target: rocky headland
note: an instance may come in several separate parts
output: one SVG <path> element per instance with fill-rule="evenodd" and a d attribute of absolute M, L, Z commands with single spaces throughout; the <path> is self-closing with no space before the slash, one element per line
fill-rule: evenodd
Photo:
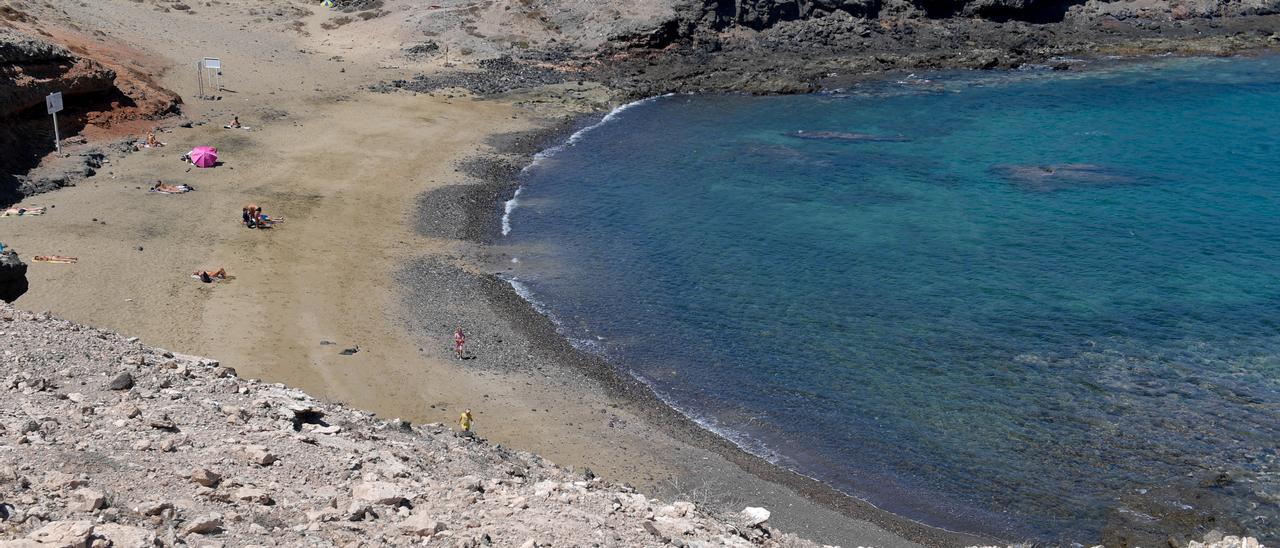
<path fill-rule="evenodd" d="M 597 81 L 632 99 L 674 92 L 802 93 L 841 87 L 885 72 L 949 69 L 1008 69 L 1037 63 L 1063 71 L 1082 68 L 1085 60 L 1107 56 L 1136 57 L 1159 54 L 1227 55 L 1280 46 L 1280 3 L 1270 0 L 1127 1 L 995 0 L 652 0 L 619 7 L 611 3 L 574 3 L 540 0 L 509 8 L 462 12 L 419 23 L 431 46 L 423 55 L 441 57 L 440 43 L 490 56 L 507 55 L 542 69 L 557 69 L 562 79 Z M 511 78 L 508 69 L 478 85 L 474 71 L 458 71 L 456 80 L 438 76 L 395 85 L 420 92 L 456 85 L 480 93 L 492 93 L 505 82 L 507 90 L 554 79 L 544 74 L 536 78 Z M 484 28 L 530 29 L 482 39 Z"/>

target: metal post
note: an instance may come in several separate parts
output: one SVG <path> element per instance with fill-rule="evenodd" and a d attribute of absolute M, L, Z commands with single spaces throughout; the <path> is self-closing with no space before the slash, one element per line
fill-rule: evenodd
<path fill-rule="evenodd" d="M 61 153 L 60 142 L 60 136 L 57 118 L 57 114 L 56 112 L 52 114 L 55 133 L 55 146 L 58 153 Z"/>

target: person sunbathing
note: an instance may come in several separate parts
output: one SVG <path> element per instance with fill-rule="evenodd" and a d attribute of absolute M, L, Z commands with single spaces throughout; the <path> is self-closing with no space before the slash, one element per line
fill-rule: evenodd
<path fill-rule="evenodd" d="M 257 223 L 257 227 L 261 229 L 272 228 L 276 224 L 284 221 L 284 218 L 277 218 L 273 219 L 259 209 Z"/>
<path fill-rule="evenodd" d="M 32 257 L 34 262 L 65 264 L 73 264 L 78 262 L 78 258 L 74 257 L 53 255 L 51 256 L 46 256 L 41 255 Z"/>
<path fill-rule="evenodd" d="M 193 277 L 197 278 L 204 283 L 211 283 L 216 279 L 227 279 L 227 274 L 225 268 L 221 268 L 216 271 L 198 270 L 193 273 Z"/>
<path fill-rule="evenodd" d="M 154 132 L 148 130 L 146 141 L 146 147 L 160 147 L 165 145 L 157 140 Z"/>
<path fill-rule="evenodd" d="M 193 189 L 189 186 L 184 184 L 180 185 L 173 185 L 162 183 L 161 181 L 157 181 L 150 190 L 153 192 L 172 194 L 178 194 L 188 192 Z"/>
<path fill-rule="evenodd" d="M 233 115 L 233 120 L 223 127 L 230 129 L 239 129 L 243 127 L 241 123 L 238 118 L 238 115 Z"/>
<path fill-rule="evenodd" d="M 43 215 L 45 212 L 45 207 L 34 207 L 30 208 L 16 207 L 10 207 L 0 213 L 0 217 L 21 216 Z"/>

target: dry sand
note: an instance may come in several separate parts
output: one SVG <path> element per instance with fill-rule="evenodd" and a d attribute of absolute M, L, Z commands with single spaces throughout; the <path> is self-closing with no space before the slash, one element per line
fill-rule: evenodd
<path fill-rule="evenodd" d="M 448 327 L 403 325 L 396 276 L 409 262 L 425 257 L 468 267 L 464 242 L 419 236 L 410 226 L 416 197 L 440 186 L 464 182 L 456 162 L 487 150 L 486 137 L 537 128 L 538 121 L 509 101 L 363 92 L 360 86 L 408 74 L 387 56 L 405 39 L 390 28 L 388 18 L 345 26 L 330 36 L 319 25 L 333 16 L 319 8 L 267 20 L 258 9 L 307 6 L 301 2 L 238 0 L 195 6 L 196 15 L 125 0 L 101 0 L 88 5 L 59 5 L 68 21 L 154 55 L 171 64 L 160 82 L 185 98 L 184 115 L 207 124 L 160 133 L 167 148 L 147 150 L 116 160 L 79 186 L 32 198 L 28 203 L 55 207 L 46 216 L 0 220 L 0 239 L 29 257 L 52 254 L 78 256 L 78 265 L 31 264 L 30 289 L 15 305 L 138 336 L 148 343 L 186 353 L 216 357 L 245 377 L 284 383 L 390 417 L 453 423 L 462 407 L 474 409 L 480 434 L 495 441 L 535 452 L 565 466 L 585 466 L 611 479 L 665 491 L 701 491 L 706 498 L 771 507 L 778 526 L 819 541 L 848 545 L 911 546 L 903 537 L 816 504 L 787 487 L 744 472 L 740 463 L 645 419 L 641 410 L 565 370 L 553 374 L 512 364 L 501 370 L 476 368 L 448 358 Z M 223 59 L 227 90 L 220 101 L 194 100 L 193 60 L 206 54 Z M 273 230 L 249 230 L 239 223 L 239 208 L 252 201 L 287 221 Z M 960 539 L 877 514 L 874 520 L 930 544 L 957 544 Z M 177 157 L 194 145 L 217 146 L 225 164 L 213 169 L 192 169 Z M 188 276 L 196 269 L 225 267 L 234 279 L 203 285 Z M 154 181 L 195 186 L 196 191 L 180 196 L 145 192 Z M 233 112 L 252 130 L 221 129 Z M 437 341 L 414 335 L 439 329 Z M 347 357 L 338 351 L 357 345 L 361 351 Z"/>

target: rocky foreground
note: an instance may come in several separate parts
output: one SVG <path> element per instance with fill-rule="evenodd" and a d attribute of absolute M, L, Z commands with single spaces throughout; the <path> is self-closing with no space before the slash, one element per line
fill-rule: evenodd
<path fill-rule="evenodd" d="M 0 547 L 301 546 L 367 546 L 421 544 L 433 546 L 813 546 L 769 527 L 767 510 L 751 507 L 736 515 L 714 516 L 688 502 L 663 503 L 581 471 L 567 471 L 533 454 L 509 450 L 437 424 L 413 426 L 314 398 L 282 385 L 243 379 L 216 361 L 148 347 L 134 338 L 0 305 L 0 492 Z"/>

